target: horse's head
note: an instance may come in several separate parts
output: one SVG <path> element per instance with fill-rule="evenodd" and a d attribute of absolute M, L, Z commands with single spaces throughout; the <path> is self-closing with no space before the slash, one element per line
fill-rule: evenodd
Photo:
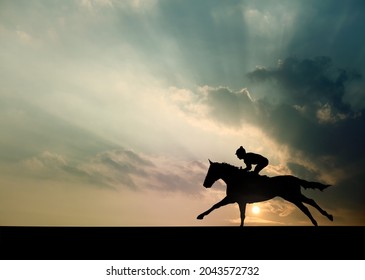
<path fill-rule="evenodd" d="M 239 182 L 242 183 L 243 176 L 247 172 L 244 172 L 237 167 L 229 164 L 227 163 L 223 163 L 213 162 L 209 160 L 210 165 L 206 176 L 203 185 L 204 187 L 208 188 L 212 187 L 212 186 L 217 180 L 222 179 L 227 185 L 230 184 Z"/>
<path fill-rule="evenodd" d="M 203 183 L 203 186 L 206 188 L 210 188 L 215 182 L 221 178 L 220 175 L 219 169 L 218 167 L 219 163 L 213 162 L 209 159 L 210 166 L 209 167 L 207 174 Z"/>

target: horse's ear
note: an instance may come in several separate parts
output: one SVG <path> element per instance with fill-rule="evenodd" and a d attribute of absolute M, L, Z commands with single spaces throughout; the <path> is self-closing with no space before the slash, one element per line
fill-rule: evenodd
<path fill-rule="evenodd" d="M 214 163 L 209 159 L 208 159 L 210 164 Z"/>

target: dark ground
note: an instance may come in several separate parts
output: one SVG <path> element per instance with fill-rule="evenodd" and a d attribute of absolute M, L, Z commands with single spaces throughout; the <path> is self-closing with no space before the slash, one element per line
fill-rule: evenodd
<path fill-rule="evenodd" d="M 287 260 L 319 260 L 323 259 L 334 260 L 347 260 L 364 259 L 365 232 L 365 227 L 310 227 L 303 226 L 299 227 L 158 227 L 0 227 L 0 259 L 19 260 L 23 259 L 36 260 L 156 260 L 170 259 L 181 260 L 227 260 L 231 259 L 244 260 Z"/>

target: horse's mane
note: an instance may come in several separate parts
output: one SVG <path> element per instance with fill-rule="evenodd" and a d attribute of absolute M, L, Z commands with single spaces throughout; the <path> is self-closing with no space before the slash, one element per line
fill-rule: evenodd
<path fill-rule="evenodd" d="M 220 163 L 220 164 L 230 168 L 239 169 L 239 167 L 233 165 L 225 162 L 224 162 Z"/>
<path fill-rule="evenodd" d="M 244 172 L 242 168 L 240 167 L 235 166 L 231 164 L 224 162 L 220 162 L 222 163 L 217 163 L 221 166 L 222 166 L 224 171 L 230 174 L 236 178 L 242 178 L 242 176 L 245 176 L 250 174 L 253 172 L 247 171 L 249 172 Z M 259 179 L 259 178 L 263 177 L 267 178 L 267 176 L 265 175 L 261 175 L 257 177 L 255 175 L 255 179 Z"/>
<path fill-rule="evenodd" d="M 240 170 L 240 168 L 231 164 L 224 162 L 220 163 L 218 163 L 222 166 L 227 170 L 231 172 L 238 172 L 236 171 Z"/>

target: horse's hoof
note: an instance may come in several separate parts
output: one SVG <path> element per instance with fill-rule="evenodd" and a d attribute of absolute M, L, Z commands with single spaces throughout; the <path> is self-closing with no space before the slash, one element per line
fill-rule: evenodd
<path fill-rule="evenodd" d="M 197 216 L 197 219 L 202 220 L 204 216 L 205 215 L 200 214 L 202 215 Z"/>
<path fill-rule="evenodd" d="M 330 221 L 331 221 L 335 220 L 333 219 L 333 215 L 329 215 L 328 217 Z"/>

